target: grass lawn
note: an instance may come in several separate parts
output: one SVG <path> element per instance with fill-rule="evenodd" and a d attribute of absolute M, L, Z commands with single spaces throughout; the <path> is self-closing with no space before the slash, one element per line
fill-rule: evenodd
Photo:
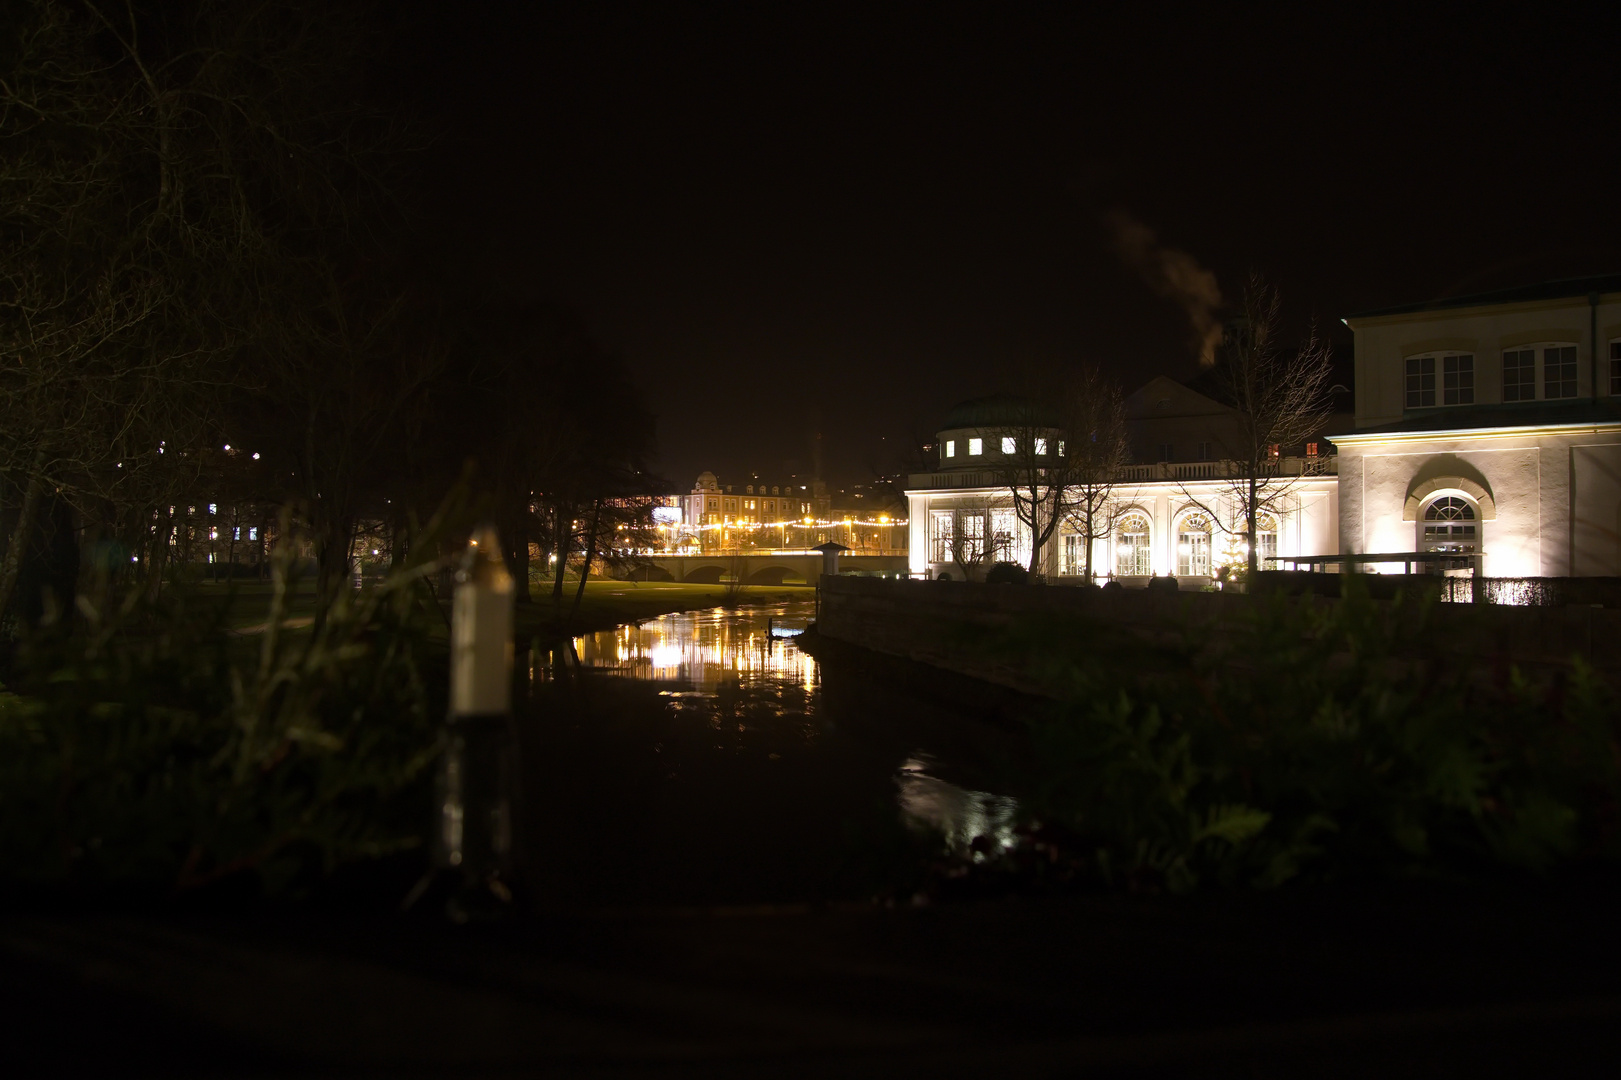
<path fill-rule="evenodd" d="M 534 590 L 534 603 L 517 606 L 515 636 L 519 642 L 554 640 L 573 634 L 595 631 L 668 613 L 717 606 L 726 600 L 724 585 L 698 584 L 589 580 L 577 611 L 570 619 L 577 582 L 567 581 L 562 606 L 554 611 L 548 591 Z M 270 582 L 240 581 L 227 583 L 203 582 L 190 587 L 197 602 L 224 607 L 227 627 L 248 634 L 264 630 L 273 594 Z M 307 580 L 299 582 L 284 609 L 284 626 L 292 630 L 308 626 L 314 617 L 314 583 Z M 808 585 L 747 586 L 738 599 L 746 604 L 813 598 L 815 590 Z M 444 621 L 438 620 L 435 635 L 443 632 Z"/>
<path fill-rule="evenodd" d="M 567 619 L 577 583 L 567 582 L 561 616 L 553 610 L 548 593 L 536 593 L 533 605 L 518 605 L 516 635 L 519 642 L 536 638 L 551 641 L 569 634 L 599 630 L 672 612 L 717 606 L 726 600 L 724 585 L 699 584 L 589 580 L 574 619 Z M 813 598 L 816 590 L 809 586 L 747 586 L 738 598 L 743 604 L 766 603 Z"/>

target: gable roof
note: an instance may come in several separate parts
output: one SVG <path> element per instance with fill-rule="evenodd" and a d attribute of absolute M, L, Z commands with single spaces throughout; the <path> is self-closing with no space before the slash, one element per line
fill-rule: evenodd
<path fill-rule="evenodd" d="M 1221 415 L 1235 412 L 1231 408 L 1167 376 L 1157 376 L 1126 397 L 1124 404 L 1127 420 L 1136 420 Z"/>
<path fill-rule="evenodd" d="M 1461 308 L 1492 306 L 1505 304 L 1590 296 L 1596 293 L 1600 294 L 1621 292 L 1621 274 L 1603 275 L 1554 280 L 1490 292 L 1431 300 L 1360 312 L 1345 316 L 1345 320 L 1380 317 Z"/>

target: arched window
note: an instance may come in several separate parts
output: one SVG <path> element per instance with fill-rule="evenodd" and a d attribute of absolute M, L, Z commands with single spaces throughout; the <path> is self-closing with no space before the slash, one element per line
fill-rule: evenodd
<path fill-rule="evenodd" d="M 1255 536 L 1257 564 L 1260 569 L 1276 569 L 1275 564 L 1269 564 L 1267 560 L 1275 558 L 1278 553 L 1278 524 L 1276 518 L 1270 514 L 1263 513 L 1257 515 L 1255 523 Z"/>
<path fill-rule="evenodd" d="M 1211 572 L 1211 523 L 1208 517 L 1198 511 L 1183 516 L 1178 530 L 1177 555 L 1177 576 L 1208 576 Z"/>
<path fill-rule="evenodd" d="M 1420 550 L 1426 551 L 1474 554 L 1480 552 L 1481 528 L 1475 506 L 1463 498 L 1449 495 L 1436 499 L 1426 507 L 1421 524 Z"/>
<path fill-rule="evenodd" d="M 1147 517 L 1139 512 L 1129 512 L 1122 517 L 1117 525 L 1115 539 L 1117 577 L 1148 576 L 1151 572 L 1151 528 Z"/>

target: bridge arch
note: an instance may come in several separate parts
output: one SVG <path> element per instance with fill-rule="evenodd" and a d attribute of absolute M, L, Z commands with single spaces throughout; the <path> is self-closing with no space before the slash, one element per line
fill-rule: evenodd
<path fill-rule="evenodd" d="M 681 580 L 686 583 L 701 584 L 720 584 L 722 576 L 728 568 L 719 564 L 709 564 L 689 569 L 684 573 Z"/>
<path fill-rule="evenodd" d="M 787 579 L 793 579 L 792 584 L 805 584 L 807 579 L 801 571 L 786 565 L 777 564 L 761 567 L 746 575 L 745 584 L 752 585 L 778 586 L 789 583 Z"/>

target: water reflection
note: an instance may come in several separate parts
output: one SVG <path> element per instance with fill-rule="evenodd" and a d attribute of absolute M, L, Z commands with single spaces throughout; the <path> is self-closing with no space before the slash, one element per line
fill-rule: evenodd
<path fill-rule="evenodd" d="M 910 822 L 938 832 L 953 851 L 966 851 L 975 839 L 981 836 L 989 837 L 999 851 L 1011 850 L 1016 844 L 1013 830 L 1016 823 L 1017 802 L 1012 798 L 964 788 L 930 775 L 931 760 L 927 754 L 906 759 L 896 778 L 900 808 Z"/>
<path fill-rule="evenodd" d="M 810 605 L 801 603 L 737 611 L 717 609 L 668 615 L 639 624 L 576 638 L 574 645 L 581 666 L 636 679 L 680 684 L 695 691 L 712 693 L 731 683 L 748 688 L 775 688 L 792 685 L 811 692 L 816 684 L 816 660 L 799 650 L 794 638 L 775 636 L 772 628 L 802 629 L 810 613 Z"/>
<path fill-rule="evenodd" d="M 984 763 L 999 756 L 1002 734 L 845 659 L 824 666 L 772 628 L 802 629 L 814 612 L 809 603 L 679 613 L 575 639 L 570 648 L 534 660 L 534 693 L 529 701 L 531 784 L 545 795 L 536 801 L 532 835 L 545 838 L 546 859 L 567 869 L 546 887 L 613 902 L 706 903 L 860 895 L 896 828 L 929 829 L 959 851 L 983 834 L 1004 847 L 1011 844 L 1015 801 L 980 790 Z"/>

